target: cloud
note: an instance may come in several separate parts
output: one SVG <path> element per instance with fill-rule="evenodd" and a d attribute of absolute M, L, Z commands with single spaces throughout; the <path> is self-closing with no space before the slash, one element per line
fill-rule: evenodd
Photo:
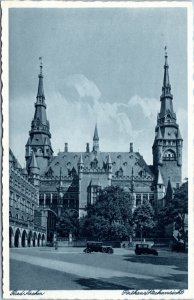
<path fill-rule="evenodd" d="M 65 79 L 65 84 L 67 87 L 71 87 L 75 88 L 80 97 L 81 98 L 90 97 L 96 101 L 101 97 L 101 93 L 95 83 L 90 80 L 87 78 L 82 74 L 75 74 L 71 75 L 66 78 Z"/>
<path fill-rule="evenodd" d="M 146 118 L 147 118 L 151 121 L 153 121 L 155 122 L 157 115 L 157 114 L 159 111 L 160 103 L 157 99 L 147 98 L 141 98 L 140 96 L 136 95 L 135 95 L 128 101 L 128 105 L 130 108 L 139 107 L 141 108 L 142 112 Z"/>
<path fill-rule="evenodd" d="M 60 90 L 54 90 L 47 94 L 47 117 L 50 122 L 50 129 L 52 136 L 52 145 L 56 156 L 59 149 L 63 151 L 65 142 L 69 142 L 69 151 L 85 151 L 85 146 L 86 142 L 90 142 L 90 149 L 92 149 L 92 141 L 95 124 L 97 120 L 100 140 L 100 147 L 101 151 L 129 151 L 129 142 L 134 142 L 134 151 L 140 151 L 144 158 L 148 164 L 152 164 L 152 147 L 154 139 L 154 131 L 156 123 L 157 114 L 159 111 L 160 101 L 155 99 L 147 98 L 142 98 L 138 95 L 134 95 L 128 102 L 122 103 L 118 101 L 113 103 L 101 98 L 101 93 L 97 85 L 82 75 L 75 74 L 68 77 L 69 79 L 65 81 L 68 86 L 76 89 L 78 93 L 73 95 L 74 99 L 69 98 L 67 94 Z M 19 158 L 21 163 L 24 163 L 25 147 L 32 119 L 34 114 L 33 97 L 26 96 L 16 100 L 11 108 L 10 127 L 10 133 L 11 145 L 14 151 Z M 187 120 L 187 112 L 183 109 L 177 109 L 177 118 L 180 125 L 181 133 L 184 139 L 184 153 L 186 153 L 187 123 L 184 121 Z M 23 115 L 22 107 L 25 107 L 25 115 Z M 27 104 L 26 99 L 32 99 Z M 88 97 L 94 99 L 89 101 Z"/>

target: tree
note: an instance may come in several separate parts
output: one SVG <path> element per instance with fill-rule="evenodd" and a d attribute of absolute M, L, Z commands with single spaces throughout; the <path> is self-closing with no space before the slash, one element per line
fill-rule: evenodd
<path fill-rule="evenodd" d="M 128 238 L 131 233 L 132 219 L 132 198 L 130 193 L 117 186 L 110 186 L 112 187 L 107 187 L 99 191 L 99 195 L 97 201 L 92 205 L 88 206 L 87 215 L 80 220 L 81 235 L 96 239 L 115 240 Z"/>
<path fill-rule="evenodd" d="M 136 234 L 139 235 L 146 237 L 148 237 L 152 236 L 154 227 L 155 227 L 154 214 L 153 208 L 152 207 L 148 201 L 145 201 L 144 203 L 136 207 L 133 214 L 133 220 L 135 227 Z"/>
<path fill-rule="evenodd" d="M 181 187 L 177 189 L 176 189 L 172 198 L 167 202 L 166 201 L 166 206 L 160 211 L 159 215 L 160 223 L 161 221 L 164 225 L 168 225 L 174 223 L 175 227 L 175 229 L 179 231 L 179 239 L 183 239 L 184 245 L 186 245 L 187 239 L 187 233 L 185 227 L 186 216 L 188 215 L 188 181 L 179 186 Z"/>
<path fill-rule="evenodd" d="M 73 209 L 66 209 L 61 216 L 57 221 L 57 231 L 60 237 L 69 237 L 69 235 L 70 231 L 73 235 L 73 236 L 77 236 L 78 234 L 79 226 L 79 222 L 78 218 L 79 216 L 78 211 L 77 211 Z"/>

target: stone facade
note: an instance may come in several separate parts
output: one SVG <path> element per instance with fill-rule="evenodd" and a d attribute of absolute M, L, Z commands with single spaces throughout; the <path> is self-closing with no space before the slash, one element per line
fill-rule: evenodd
<path fill-rule="evenodd" d="M 12 247 L 43 246 L 46 242 L 46 234 L 47 220 L 39 209 L 39 190 L 33 184 L 29 182 L 28 177 L 26 170 L 21 168 L 21 166 L 10 149 L 9 156 L 9 179 L 10 177 L 9 188 L 10 191 L 9 196 L 9 246 Z"/>
<path fill-rule="evenodd" d="M 39 206 L 44 209 L 49 209 L 53 216 L 60 216 L 63 211 L 68 208 L 79 210 L 79 216 L 84 215 L 87 211 L 87 207 L 88 203 L 93 203 L 96 199 L 99 189 L 112 185 L 118 185 L 123 187 L 134 195 L 134 208 L 145 200 L 149 200 L 153 207 L 156 209 L 161 206 L 160 199 L 164 198 L 169 178 L 174 188 L 181 183 L 182 145 L 183 142 L 173 109 L 171 89 L 168 70 L 167 54 L 165 55 L 164 76 L 161 99 L 161 109 L 158 116 L 153 147 L 153 166 L 148 166 L 139 152 L 133 150 L 133 144 L 130 143 L 128 151 L 122 152 L 107 152 L 101 151 L 100 140 L 98 133 L 97 123 L 94 132 L 92 149 L 90 152 L 90 146 L 87 142 L 85 151 L 79 152 L 68 152 L 68 143 L 65 143 L 64 151 L 54 156 L 51 144 L 50 126 L 46 116 L 46 107 L 43 83 L 42 64 L 40 68 L 39 81 L 37 97 L 35 105 L 35 112 L 26 146 L 26 166 L 29 179 L 39 190 Z"/>

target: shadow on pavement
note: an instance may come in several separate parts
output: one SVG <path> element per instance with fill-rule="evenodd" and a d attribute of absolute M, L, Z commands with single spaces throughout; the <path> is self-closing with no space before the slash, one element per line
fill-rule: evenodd
<path fill-rule="evenodd" d="M 158 265 L 165 265 L 170 266 L 168 265 L 173 265 L 175 266 L 177 270 L 183 271 L 187 271 L 188 269 L 188 257 L 171 257 L 150 256 L 147 255 L 137 256 L 136 256 L 124 255 L 124 260 L 135 263 L 149 264 Z"/>
<path fill-rule="evenodd" d="M 80 285 L 80 289 L 93 290 L 126 290 L 147 289 L 145 290 L 154 289 L 186 289 L 187 287 L 187 278 L 184 277 L 186 276 L 179 275 L 175 275 L 175 276 L 163 278 L 149 279 L 136 278 L 126 277 L 114 277 L 107 279 L 109 280 L 105 279 L 101 278 L 102 279 L 84 278 L 76 279 L 75 282 Z"/>
<path fill-rule="evenodd" d="M 80 285 L 86 288 L 86 289 L 101 290 L 121 290 L 128 289 L 128 287 L 123 285 L 113 283 L 97 279 L 89 278 L 79 278 L 81 279 L 76 279 L 75 282 Z"/>

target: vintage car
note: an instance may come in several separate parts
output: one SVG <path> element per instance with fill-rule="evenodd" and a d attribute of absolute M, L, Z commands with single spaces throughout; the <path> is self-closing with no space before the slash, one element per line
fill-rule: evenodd
<path fill-rule="evenodd" d="M 83 251 L 85 252 L 83 253 L 99 252 L 111 254 L 113 254 L 113 252 L 114 252 L 112 247 L 110 246 L 103 246 L 103 243 L 101 242 L 96 242 L 90 241 L 92 242 L 87 242 L 86 248 Z"/>
<path fill-rule="evenodd" d="M 158 256 L 158 254 L 157 250 L 153 249 L 154 248 L 149 247 L 149 244 L 142 243 L 140 244 L 136 244 L 135 253 L 137 255 L 146 254 L 150 254 Z"/>

